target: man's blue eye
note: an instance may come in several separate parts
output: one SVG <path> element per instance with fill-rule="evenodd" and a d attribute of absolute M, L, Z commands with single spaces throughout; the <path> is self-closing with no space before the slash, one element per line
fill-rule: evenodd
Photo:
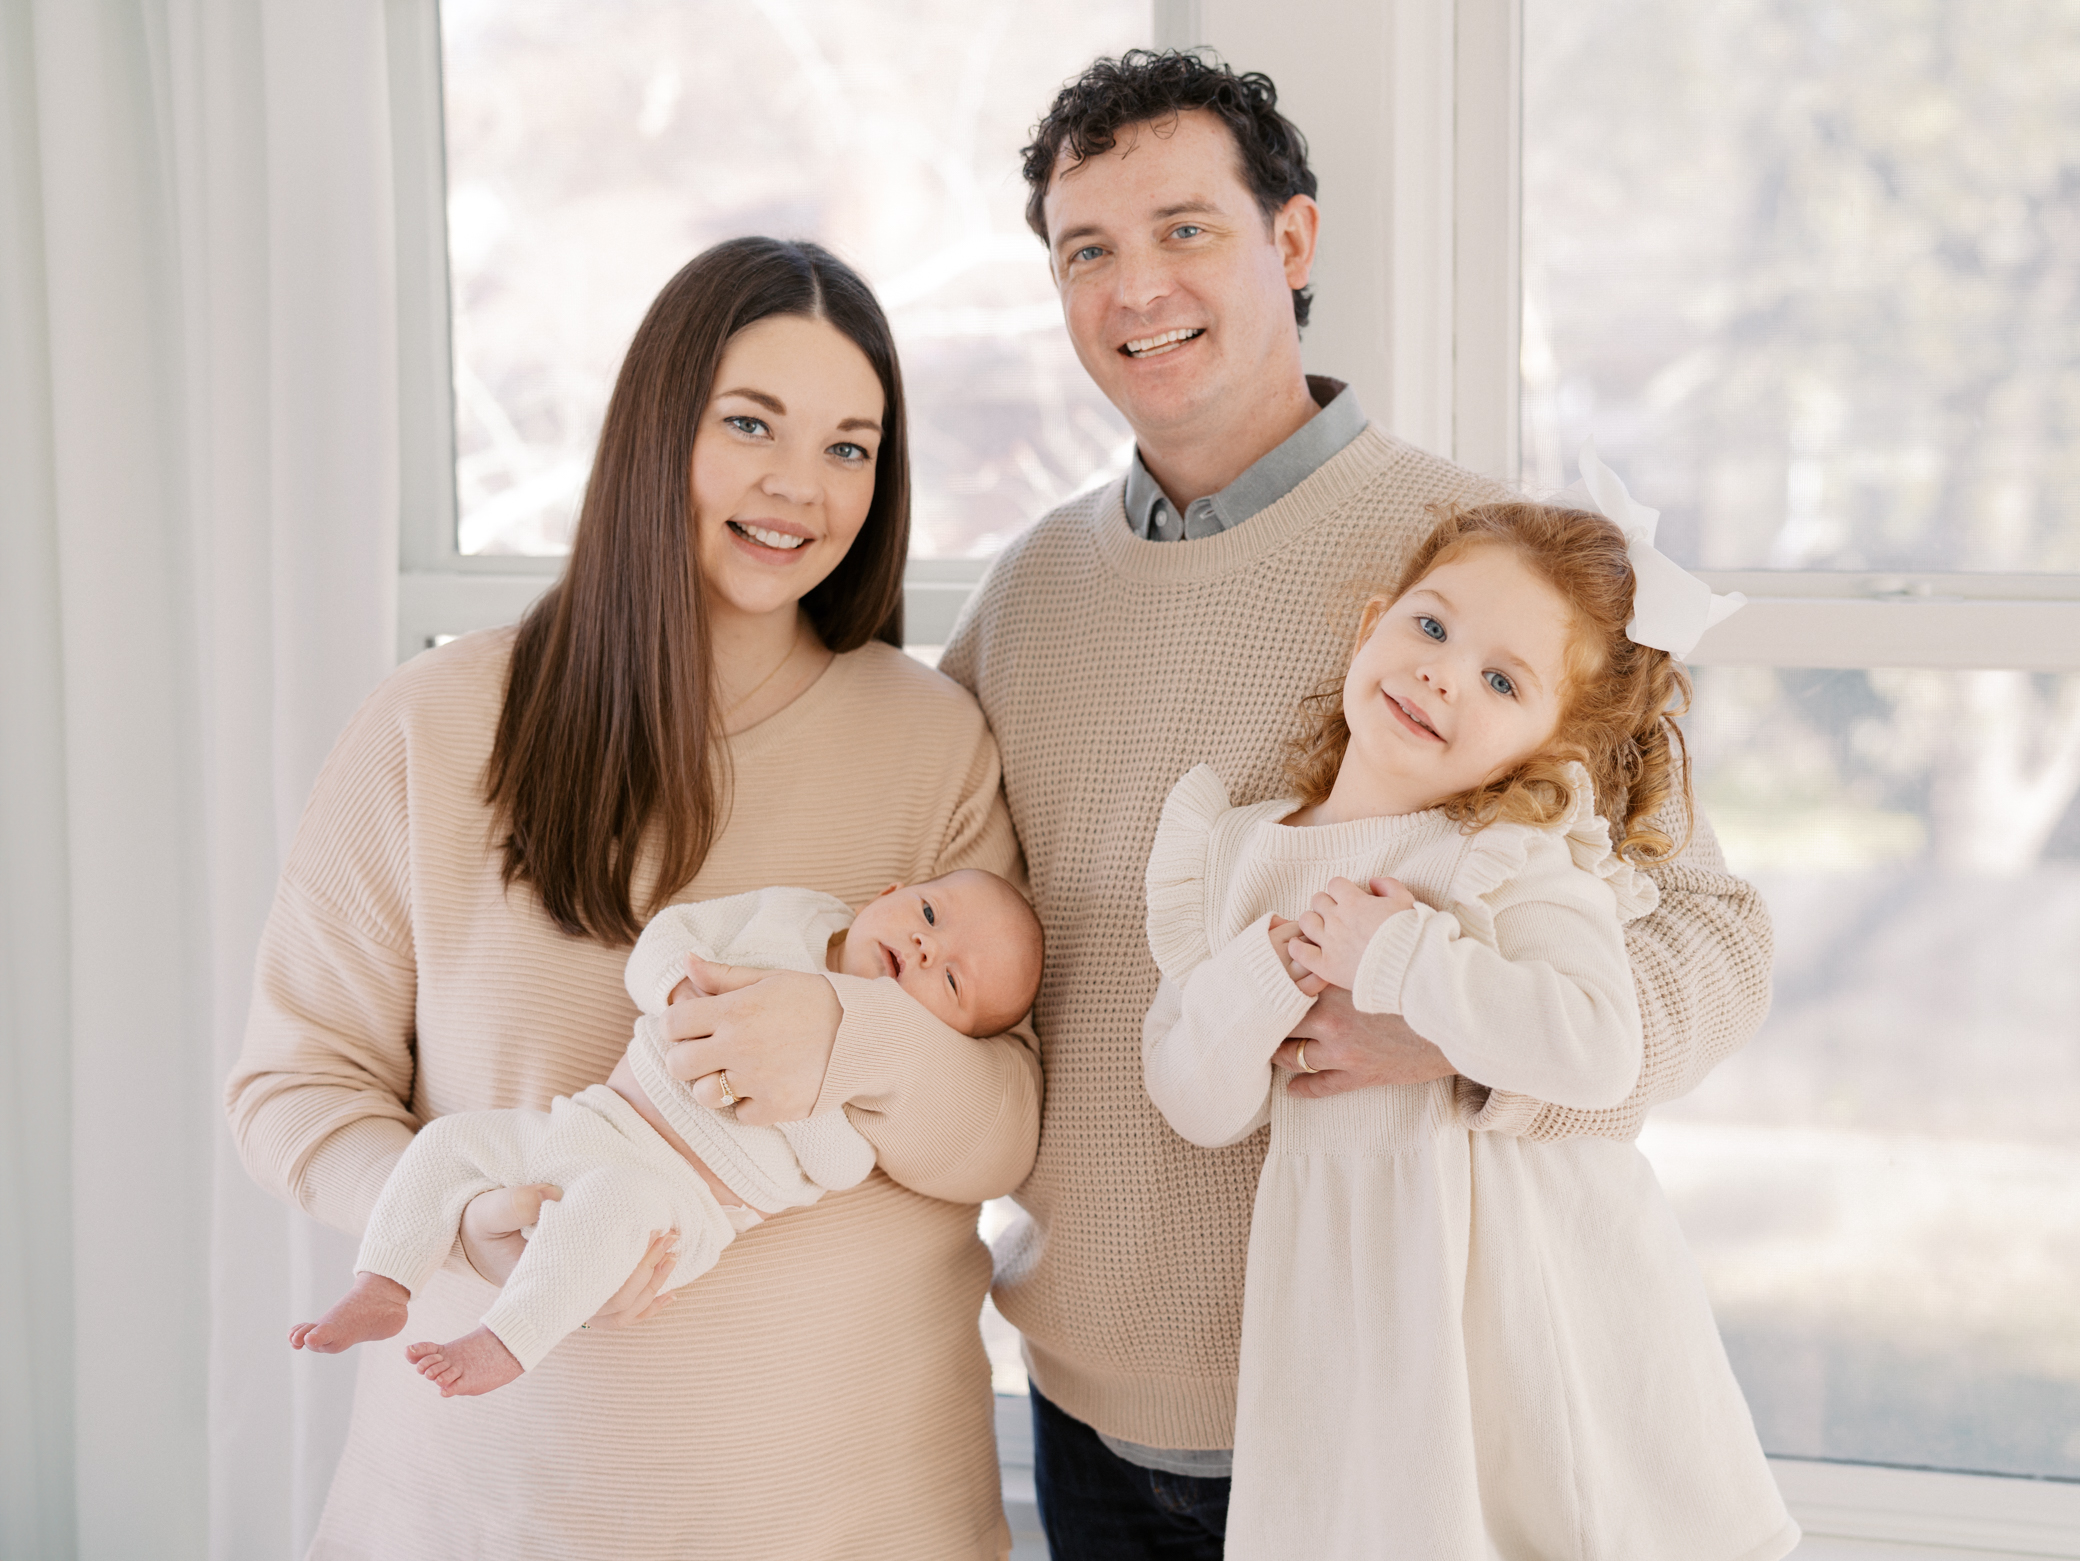
<path fill-rule="evenodd" d="M 929 902 L 922 902 L 923 915 L 928 925 L 936 925 L 935 911 Z"/>
<path fill-rule="evenodd" d="M 1084 246 L 1072 254 L 1072 260 L 1086 260 L 1095 258 L 1102 253 L 1102 246 Z"/>
<path fill-rule="evenodd" d="M 1426 615 L 1418 615 L 1417 621 L 1420 631 L 1434 640 L 1443 641 L 1446 636 L 1443 625 L 1437 620 Z"/>
<path fill-rule="evenodd" d="M 1513 696 L 1515 692 L 1514 685 L 1507 676 L 1496 671 L 1489 671 L 1484 675 L 1490 687 L 1499 694 L 1506 696 Z"/>
<path fill-rule="evenodd" d="M 1182 237 L 1189 237 L 1194 236 L 1203 231 L 1202 226 L 1191 224 L 1185 224 L 1174 230 L 1173 236 Z"/>

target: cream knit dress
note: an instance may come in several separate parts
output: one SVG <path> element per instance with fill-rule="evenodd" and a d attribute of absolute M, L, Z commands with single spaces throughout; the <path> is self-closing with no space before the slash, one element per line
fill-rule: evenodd
<path fill-rule="evenodd" d="M 1541 1144 L 1485 1128 L 1527 1097 L 1589 1111 L 1624 1098 L 1641 1066 L 1640 1018 L 1621 924 L 1654 909 L 1655 886 L 1611 853 L 1608 828 L 1586 803 L 1552 831 L 1499 823 L 1470 836 L 1436 812 L 1292 829 L 1290 798 L 1234 809 L 1217 774 L 1202 765 L 1179 781 L 1164 808 L 1147 872 L 1149 943 L 1163 977 L 1143 1031 L 1149 1094 L 1180 1135 L 1213 1149 L 1272 1125 L 1248 1242 L 1228 1555 L 1232 1558 L 1566 1558 L 1577 1561 L 1773 1561 L 1797 1543 L 1678 1229 L 1648 1165 L 1631 1144 L 1593 1138 Z M 1441 1048 L 1463 1077 L 1310 1100 L 1290 1096 L 1268 1059 L 1311 1004 L 1284 972 L 1266 936 L 1271 914 L 1293 917 L 1335 876 L 1399 878 L 1421 903 L 1384 924 L 1363 956 L 1352 992 L 1360 1010 L 1398 1013 Z"/>

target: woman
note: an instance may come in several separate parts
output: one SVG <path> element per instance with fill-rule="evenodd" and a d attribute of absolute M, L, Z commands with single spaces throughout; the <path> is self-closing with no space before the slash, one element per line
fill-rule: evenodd
<path fill-rule="evenodd" d="M 907 477 L 901 385 L 886 321 L 860 279 L 816 246 L 746 238 L 706 251 L 667 285 L 636 334 L 616 384 L 566 573 L 517 629 L 471 635 L 400 668 L 355 717 L 315 789 L 264 937 L 245 1052 L 228 1086 L 232 1125 L 252 1174 L 334 1227 L 354 1233 L 416 1124 L 449 1111 L 532 1105 L 605 1079 L 634 1018 L 620 976 L 633 935 L 656 906 L 787 882 L 861 902 L 886 886 L 966 866 L 1015 868 L 993 743 L 969 696 L 900 653 L 901 571 L 907 540 Z M 724 1067 L 750 1121 L 846 1102 L 883 1168 L 858 1188 L 747 1232 L 700 1283 L 653 1303 L 654 1273 L 631 1280 L 633 1327 L 577 1332 L 523 1379 L 487 1398 L 443 1401 L 391 1344 L 362 1348 L 352 1429 L 313 1557 L 994 1556 L 1004 1553 L 987 1366 L 975 1322 L 990 1275 L 972 1205 L 1009 1190 L 1028 1170 L 1037 1140 L 1038 1066 L 1023 1033 L 977 1042 L 942 1027 L 890 983 L 785 975 L 675 1008 L 675 1071 L 697 1079 Z M 408 1339 L 453 1337 L 485 1309 L 487 1285 L 459 1255 L 414 1301 Z"/>

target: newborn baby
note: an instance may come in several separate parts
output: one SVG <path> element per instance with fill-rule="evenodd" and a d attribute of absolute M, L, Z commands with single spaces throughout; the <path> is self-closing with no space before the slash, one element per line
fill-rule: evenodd
<path fill-rule="evenodd" d="M 875 1152 L 839 1109 L 768 1128 L 739 1123 L 731 1106 L 711 1110 L 666 1069 L 663 1013 L 684 986 L 689 955 L 726 964 L 893 979 L 942 1022 L 972 1037 L 998 1035 L 1026 1014 L 1038 990 L 1043 936 L 1036 917 L 1016 888 L 995 874 L 969 868 L 915 886 L 893 886 L 856 913 L 830 896 L 799 888 L 778 888 L 667 908 L 648 924 L 625 968 L 626 987 L 644 1013 L 610 1081 L 553 1100 L 547 1112 L 520 1109 L 456 1113 L 426 1123 L 390 1175 L 370 1216 L 350 1293 L 318 1320 L 292 1329 L 291 1346 L 330 1353 L 401 1331 L 408 1301 L 450 1254 L 463 1209 L 476 1195 L 499 1186 L 560 1185 L 562 1199 L 544 1203 L 525 1253 L 477 1330 L 445 1345 L 413 1344 L 407 1353 L 446 1396 L 484 1393 L 514 1380 L 618 1291 L 659 1229 L 677 1232 L 679 1253 L 665 1287 L 676 1289 L 708 1270 L 735 1235 L 776 1212 L 860 1183 L 874 1168 Z"/>

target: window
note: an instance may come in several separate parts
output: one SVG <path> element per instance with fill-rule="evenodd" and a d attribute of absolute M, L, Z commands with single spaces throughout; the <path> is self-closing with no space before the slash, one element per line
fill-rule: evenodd
<path fill-rule="evenodd" d="M 861 269 L 889 311 L 901 350 L 913 424 L 914 512 L 909 617 L 912 640 L 940 642 L 984 561 L 1011 535 L 1090 481 L 1123 471 L 1131 446 L 1124 424 L 1082 372 L 1063 333 L 1042 246 L 1025 227 L 1017 151 L 1058 85 L 1090 59 L 1147 40 L 1148 0 L 1083 0 L 1042 8 L 945 0 L 757 0 L 756 4 L 449 0 L 438 9 L 444 111 L 446 260 L 452 304 L 453 500 L 429 505 L 415 531 L 420 569 L 449 622 L 408 623 L 402 649 L 477 623 L 449 584 L 469 580 L 502 622 L 551 579 L 567 543 L 615 370 L 633 329 L 661 284 L 703 247 L 742 232 L 815 238 Z"/>
<path fill-rule="evenodd" d="M 2071 1302 L 2080 1292 L 2080 959 L 2080 339 L 2071 328 L 2080 263 L 2080 12 L 2052 3 L 1524 0 L 1521 471 L 1531 491 L 1562 487 L 1586 436 L 1663 515 L 1662 546 L 1761 600 L 1702 647 L 1690 734 L 1698 789 L 1732 866 L 1765 890 L 1777 925 L 1776 1006 L 1761 1036 L 1684 1100 L 1656 1111 L 1643 1140 L 1682 1216 L 1767 1448 L 1781 1457 L 2080 1481 L 2080 1370 Z M 1831 1532 L 1987 1541 L 1967 1502 L 1912 1532 L 1843 1526 Z M 2065 1502 L 2027 1536 L 2064 1547 L 2080 1532 L 2080 1503 Z"/>

